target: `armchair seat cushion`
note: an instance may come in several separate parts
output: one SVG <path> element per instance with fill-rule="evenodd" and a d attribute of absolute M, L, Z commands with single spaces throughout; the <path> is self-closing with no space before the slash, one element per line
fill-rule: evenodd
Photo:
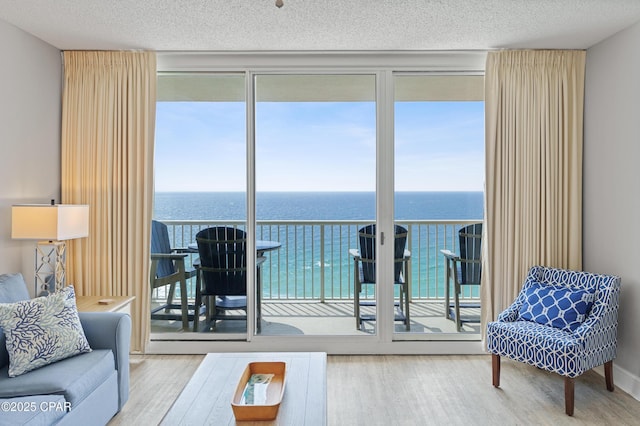
<path fill-rule="evenodd" d="M 490 322 L 487 327 L 488 335 L 488 349 L 491 353 L 509 358 L 569 377 L 577 377 L 585 371 L 584 354 L 584 345 L 580 339 L 572 333 L 530 321 L 523 320 L 512 322 Z"/>

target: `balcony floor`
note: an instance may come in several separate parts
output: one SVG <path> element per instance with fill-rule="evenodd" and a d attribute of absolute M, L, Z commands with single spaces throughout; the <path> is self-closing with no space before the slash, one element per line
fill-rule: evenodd
<path fill-rule="evenodd" d="M 260 335 L 341 335 L 370 334 L 374 332 L 375 322 L 365 322 L 362 330 L 357 330 L 353 310 L 353 301 L 333 301 L 324 303 L 317 301 L 300 301 L 265 301 L 262 305 L 262 327 Z M 411 334 L 457 333 L 454 321 L 446 319 L 444 315 L 444 303 L 441 299 L 431 301 L 413 301 L 410 306 Z M 463 330 L 459 334 L 471 335 L 480 333 L 479 308 L 461 308 L 463 322 Z M 183 332 L 179 321 L 151 320 L 151 333 L 159 335 L 169 332 Z M 214 333 L 246 333 L 246 321 L 231 320 L 218 321 Z M 396 332 L 406 332 L 403 323 L 395 322 Z M 363 313 L 374 313 L 374 307 L 362 307 Z M 202 330 L 202 334 L 213 330 Z"/>

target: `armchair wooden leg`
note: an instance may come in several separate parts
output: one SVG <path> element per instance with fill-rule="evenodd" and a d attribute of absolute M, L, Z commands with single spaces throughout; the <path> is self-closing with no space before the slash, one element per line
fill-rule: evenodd
<path fill-rule="evenodd" d="M 408 288 L 407 290 L 407 294 L 405 294 L 405 325 L 406 331 L 410 331 L 410 314 L 409 310 L 410 308 L 409 304 L 410 300 L 408 294 Z"/>
<path fill-rule="evenodd" d="M 500 385 L 500 356 L 495 354 L 492 354 L 492 362 L 493 382 L 493 386 L 495 387 L 499 387 Z"/>
<path fill-rule="evenodd" d="M 209 295 L 209 322 L 211 325 L 211 329 L 216 332 L 217 321 L 218 317 L 218 313 L 216 300 L 217 296 L 215 295 Z"/>
<path fill-rule="evenodd" d="M 573 416 L 574 410 L 574 379 L 569 377 L 564 377 L 565 395 L 565 411 L 568 416 Z"/>
<path fill-rule="evenodd" d="M 354 295 L 354 314 L 356 322 L 356 329 L 360 329 L 360 313 L 359 298 L 359 294 L 356 289 Z"/>
<path fill-rule="evenodd" d="M 165 313 L 169 313 L 172 309 L 170 308 L 173 303 L 173 299 L 175 291 L 176 283 L 174 282 L 170 284 L 169 291 L 167 297 L 167 301 L 166 306 Z"/>
<path fill-rule="evenodd" d="M 358 261 L 354 259 L 354 312 L 356 323 L 356 329 L 359 330 L 361 329 L 360 312 L 360 307 L 359 302 L 360 304 L 359 296 L 361 289 L 361 287 L 358 276 L 359 272 L 358 265 Z"/>
<path fill-rule="evenodd" d="M 196 288 L 195 301 L 194 312 L 193 329 L 194 333 L 198 331 L 199 325 L 200 308 L 202 304 L 202 298 L 200 286 L 200 276 L 198 270 L 196 281 Z"/>
<path fill-rule="evenodd" d="M 450 301 L 450 262 L 449 258 L 446 258 L 445 284 L 445 317 L 446 319 L 450 319 L 449 309 L 451 308 L 449 307 Z"/>
<path fill-rule="evenodd" d="M 613 361 L 609 361 L 604 364 L 606 387 L 608 391 L 613 392 L 614 390 L 613 368 Z"/>
<path fill-rule="evenodd" d="M 455 316 L 456 326 L 457 332 L 461 332 L 462 330 L 462 324 L 460 314 L 460 303 L 459 299 L 460 291 L 461 291 L 460 286 L 456 283 L 454 292 Z"/>
<path fill-rule="evenodd" d="M 261 323 L 262 319 L 261 310 L 262 285 L 262 278 L 261 269 L 259 265 L 256 269 L 257 283 L 256 300 L 257 298 L 256 307 L 256 332 L 259 333 L 261 332 Z"/>

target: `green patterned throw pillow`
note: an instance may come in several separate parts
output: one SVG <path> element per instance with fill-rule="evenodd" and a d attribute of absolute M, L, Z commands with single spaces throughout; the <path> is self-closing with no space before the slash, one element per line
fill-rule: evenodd
<path fill-rule="evenodd" d="M 0 303 L 0 325 L 4 330 L 6 337 L 6 345 L 10 360 L 8 373 L 9 377 L 14 377 L 35 369 L 78 354 L 91 351 L 80 322 L 77 312 L 74 289 L 71 285 L 51 295 L 13 303 Z"/>

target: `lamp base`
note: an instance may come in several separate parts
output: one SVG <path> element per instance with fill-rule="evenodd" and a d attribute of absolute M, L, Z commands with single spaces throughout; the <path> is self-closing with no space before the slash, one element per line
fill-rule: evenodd
<path fill-rule="evenodd" d="M 36 252 L 36 266 L 35 273 L 36 289 L 35 287 L 36 296 L 48 295 L 54 292 L 61 290 L 65 285 L 66 245 L 64 241 L 42 241 L 37 243 Z"/>

